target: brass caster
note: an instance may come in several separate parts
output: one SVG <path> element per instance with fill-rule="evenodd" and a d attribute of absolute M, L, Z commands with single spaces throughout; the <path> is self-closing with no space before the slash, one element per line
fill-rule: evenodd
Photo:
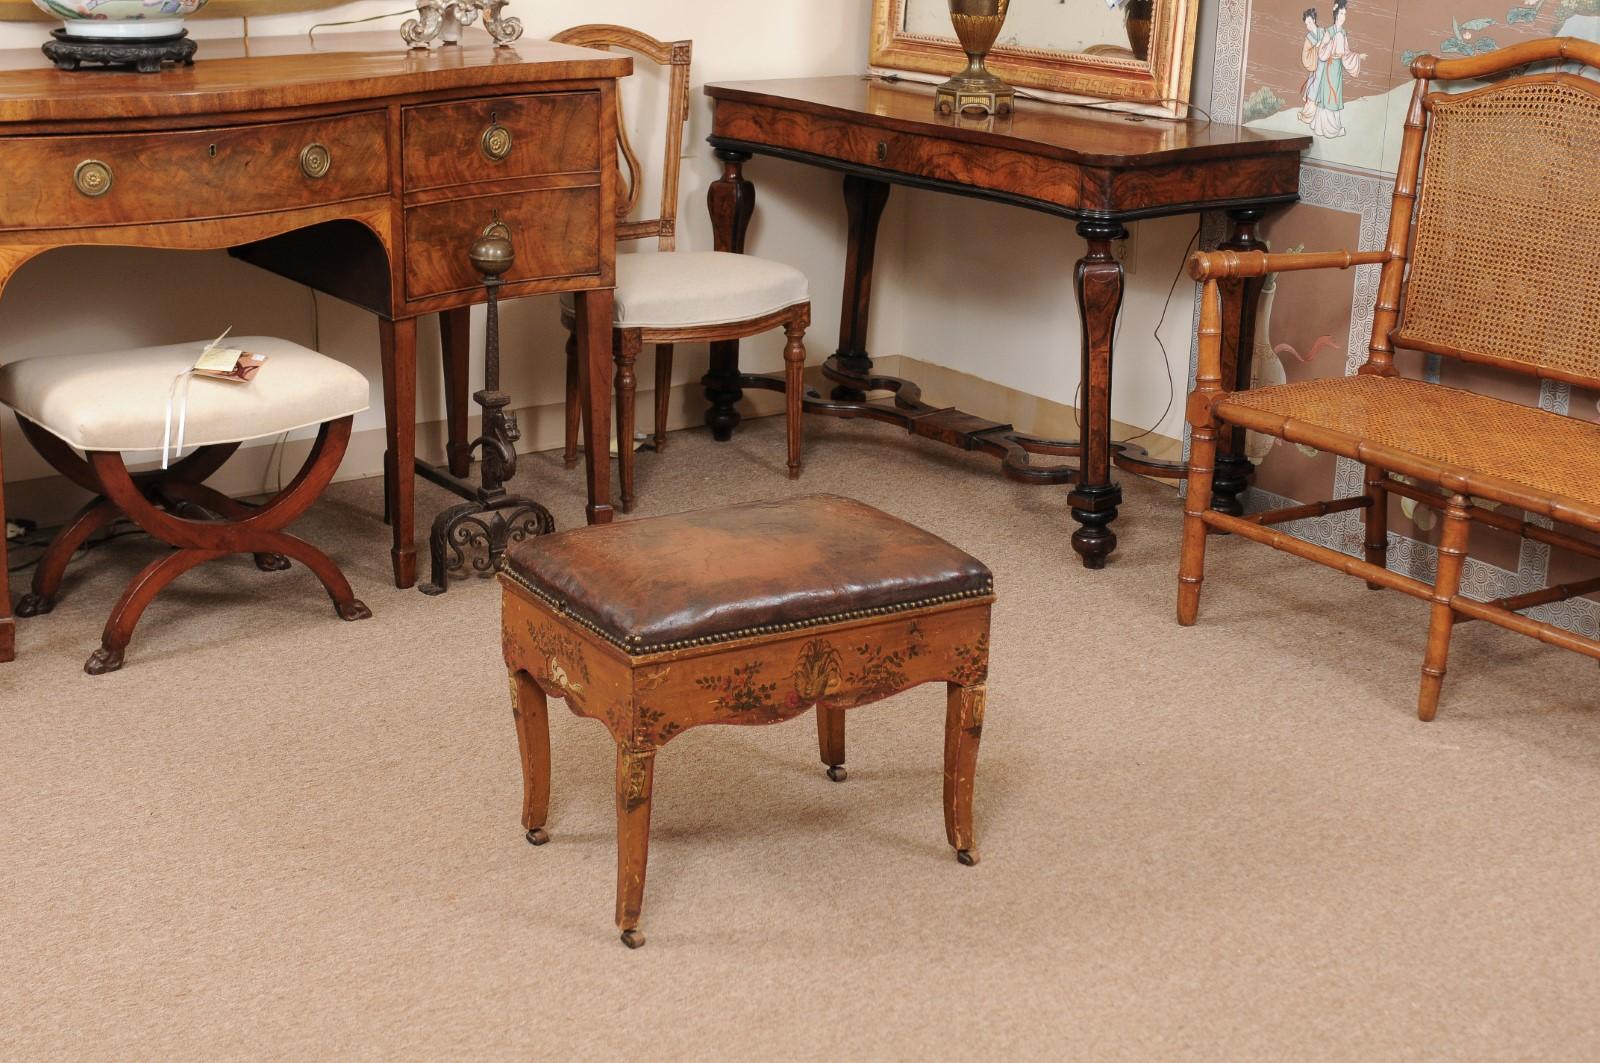
<path fill-rule="evenodd" d="M 630 949 L 637 949 L 643 946 L 646 940 L 644 935 L 636 928 L 630 928 L 622 931 L 620 937 L 622 942 Z"/>
<path fill-rule="evenodd" d="M 962 849 L 957 851 L 956 856 L 959 863 L 965 866 L 975 866 L 979 861 L 979 855 L 977 851 L 972 849 Z"/>
<path fill-rule="evenodd" d="M 259 570 L 266 572 L 284 571 L 292 568 L 290 558 L 280 554 L 255 554 L 254 558 L 256 566 Z"/>
<path fill-rule="evenodd" d="M 87 661 L 84 668 L 85 672 L 90 675 L 100 675 L 116 671 L 121 668 L 124 662 L 124 655 L 122 650 L 112 650 L 102 647 L 94 652 Z"/>
<path fill-rule="evenodd" d="M 370 610 L 364 603 L 357 599 L 352 599 L 348 605 L 336 605 L 336 611 L 340 619 L 347 621 L 356 621 L 369 618 L 373 615 Z"/>
<path fill-rule="evenodd" d="M 827 768 L 826 774 L 829 779 L 836 783 L 843 783 L 848 777 L 846 768 L 842 765 L 832 765 Z"/>
<path fill-rule="evenodd" d="M 537 846 L 541 846 L 549 842 L 550 838 L 547 832 L 542 828 L 531 828 L 526 833 L 526 839 L 530 845 Z"/>

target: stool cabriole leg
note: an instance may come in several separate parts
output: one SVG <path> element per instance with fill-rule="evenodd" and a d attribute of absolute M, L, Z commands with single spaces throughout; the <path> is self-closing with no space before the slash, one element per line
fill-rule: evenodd
<path fill-rule="evenodd" d="M 516 670 L 510 674 L 510 687 L 524 779 L 524 799 L 522 822 L 528 843 L 539 847 L 550 840 L 544 828 L 547 818 L 550 793 L 550 752 L 547 697 L 537 682 L 526 671 Z"/>
<path fill-rule="evenodd" d="M 978 862 L 972 819 L 972 805 L 976 762 L 985 708 L 986 688 L 985 684 L 965 685 L 950 682 L 947 689 L 947 710 L 944 757 L 944 809 L 947 838 L 962 865 L 972 866 Z"/>
<path fill-rule="evenodd" d="M 645 942 L 644 934 L 638 930 L 646 872 L 655 749 L 632 749 L 619 744 L 616 775 L 616 797 L 618 837 L 616 920 L 623 943 L 630 948 L 640 948 Z"/>
<path fill-rule="evenodd" d="M 819 748 L 821 760 L 827 767 L 827 777 L 835 782 L 843 782 L 847 777 L 845 763 L 845 710 L 818 705 L 817 718 Z"/>

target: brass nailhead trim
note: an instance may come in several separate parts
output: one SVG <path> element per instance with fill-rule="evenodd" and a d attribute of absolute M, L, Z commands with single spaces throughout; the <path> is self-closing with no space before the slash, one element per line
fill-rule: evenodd
<path fill-rule="evenodd" d="M 502 576 L 523 588 L 550 607 L 559 615 L 569 618 L 631 656 L 638 656 L 717 644 L 760 635 L 781 633 L 861 619 L 923 609 L 945 603 L 990 595 L 994 592 L 992 579 L 986 581 L 982 587 L 903 603 L 848 611 L 806 620 L 755 626 L 690 639 L 646 645 L 640 635 L 617 636 L 585 617 L 573 612 L 567 603 L 534 586 L 519 574 L 509 569 L 502 569 Z"/>

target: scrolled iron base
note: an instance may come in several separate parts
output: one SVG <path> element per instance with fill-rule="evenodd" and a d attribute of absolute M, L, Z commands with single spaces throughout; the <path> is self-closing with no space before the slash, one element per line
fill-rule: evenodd
<path fill-rule="evenodd" d="M 438 595 L 447 591 L 451 576 L 462 577 L 469 574 L 484 579 L 498 572 L 509 545 L 555 530 L 553 516 L 540 503 L 521 496 L 505 496 L 487 502 L 469 501 L 442 511 L 435 520 L 430 537 L 431 581 L 419 587 L 423 594 Z"/>

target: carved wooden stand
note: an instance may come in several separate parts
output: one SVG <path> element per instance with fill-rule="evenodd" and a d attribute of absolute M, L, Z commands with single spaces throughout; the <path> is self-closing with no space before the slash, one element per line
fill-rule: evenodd
<path fill-rule="evenodd" d="M 973 782 L 984 713 L 992 595 L 818 625 L 633 656 L 566 611 L 557 610 L 507 570 L 504 580 L 503 651 L 509 674 L 525 784 L 522 820 L 530 844 L 544 846 L 550 793 L 550 749 L 546 699 L 563 697 L 574 714 L 604 721 L 616 743 L 617 872 L 616 921 L 624 944 L 636 949 L 645 943 L 639 927 L 647 859 L 654 768 L 657 751 L 690 727 L 713 723 L 746 725 L 782 722 L 816 707 L 820 754 L 830 780 L 845 780 L 844 712 L 927 682 L 947 683 L 943 800 L 946 837 L 963 866 L 978 863 L 972 816 Z"/>
<path fill-rule="evenodd" d="M 52 40 L 41 45 L 41 51 L 61 70 L 77 70 L 85 63 L 104 67 L 129 66 L 142 73 L 158 73 L 169 62 L 190 66 L 197 48 L 196 42 L 188 37 L 187 30 L 167 37 L 138 39 L 132 38 L 98 38 L 69 35 L 63 29 L 52 30 Z"/>
<path fill-rule="evenodd" d="M 877 231 L 889 196 L 890 182 L 848 172 L 843 181 L 849 231 L 839 348 L 824 364 L 823 374 L 836 385 L 828 398 L 808 390 L 803 403 L 807 412 L 846 418 L 866 418 L 896 425 L 914 435 L 997 458 L 1006 477 L 1029 484 L 1072 484 L 1071 513 L 1079 525 L 1071 541 L 1086 568 L 1101 569 L 1118 542 L 1112 527 L 1122 498 L 1120 486 L 1111 479 L 1111 465 L 1142 475 L 1178 479 L 1187 473 L 1183 463 L 1154 460 L 1144 448 L 1111 440 L 1111 393 L 1114 337 L 1123 294 L 1125 271 L 1113 253 L 1113 243 L 1129 235 L 1121 221 L 1084 218 L 1076 229 L 1089 246 L 1075 269 L 1074 286 L 1083 329 L 1080 412 L 1083 440 L 1049 440 L 1017 432 L 1012 426 L 924 402 L 915 382 L 874 373 L 866 342 Z M 712 345 L 710 369 L 702 382 L 709 405 L 705 420 L 717 440 L 729 440 L 741 417 L 735 408 L 745 389 L 783 390 L 780 377 L 739 372 L 737 342 Z M 755 187 L 743 176 L 743 164 L 753 158 L 749 151 L 717 147 L 725 175 L 711 186 L 707 199 L 719 250 L 742 253 L 755 201 Z M 1260 280 L 1235 284 L 1224 294 L 1229 321 L 1226 339 L 1228 369 L 1248 387 L 1251 348 Z M 1247 488 L 1250 470 L 1240 431 L 1220 465 L 1213 489 L 1222 512 L 1241 512 L 1238 496 Z M 1264 209 L 1229 209 L 1235 230 L 1226 247 L 1244 249 L 1261 247 L 1255 231 Z M 1032 454 L 1079 459 L 1077 465 L 1032 465 Z M 889 398 L 869 399 L 875 393 L 889 392 Z"/>
<path fill-rule="evenodd" d="M 511 397 L 499 389 L 499 357 L 497 296 L 502 274 L 514 263 L 514 249 L 503 225 L 494 222 L 473 245 L 469 257 L 482 276 L 486 292 L 486 345 L 485 388 L 473 396 L 483 411 L 484 433 L 463 450 L 450 455 L 451 470 L 468 464 L 473 450 L 481 450 L 480 484 L 476 489 L 418 460 L 417 473 L 468 500 L 437 514 L 430 535 L 431 581 L 418 587 L 425 595 L 445 594 L 451 572 L 464 574 L 469 567 L 482 578 L 499 570 L 508 544 L 554 531 L 554 521 L 547 509 L 533 499 L 507 493 L 503 484 L 515 475 L 517 460 L 515 444 L 520 437 L 515 418 L 506 412 Z"/>

